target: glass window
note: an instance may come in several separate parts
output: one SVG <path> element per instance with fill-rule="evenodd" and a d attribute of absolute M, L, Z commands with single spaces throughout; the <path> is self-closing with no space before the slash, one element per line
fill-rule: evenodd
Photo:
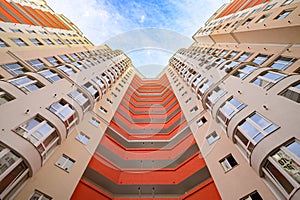
<path fill-rule="evenodd" d="M 52 200 L 52 197 L 49 196 L 39 191 L 35 190 L 34 194 L 31 196 L 29 200 Z"/>
<path fill-rule="evenodd" d="M 242 122 L 237 128 L 235 135 L 235 137 L 238 143 L 243 149 L 248 157 L 250 157 L 249 156 L 253 150 L 255 145 L 266 136 L 271 133 L 278 129 L 279 127 L 268 120 L 259 114 L 258 113 L 254 113 L 243 121 Z"/>
<path fill-rule="evenodd" d="M 218 134 L 214 131 L 215 132 L 210 133 L 207 137 L 206 135 L 206 139 L 209 145 L 213 144 L 214 142 L 220 138 Z"/>
<path fill-rule="evenodd" d="M 68 56 L 64 55 L 60 55 L 59 57 L 64 61 L 67 63 L 68 63 L 72 62 Z"/>
<path fill-rule="evenodd" d="M 52 70 L 44 70 L 37 73 L 41 74 L 43 77 L 44 77 L 49 81 L 52 83 L 57 81 L 61 79 L 62 79 L 57 73 Z"/>
<path fill-rule="evenodd" d="M 8 64 L 2 65 L 2 69 L 3 68 L 11 74 L 11 75 L 16 76 L 24 73 L 30 71 L 26 69 L 28 68 L 23 67 L 20 63 L 10 63 L 12 64 Z"/>
<path fill-rule="evenodd" d="M 1 151 L 0 158 L 0 178 L 1 176 L 0 183 L 0 193 L 1 197 L 12 190 L 13 189 L 21 186 L 25 181 L 28 177 L 28 173 L 29 171 L 25 164 L 23 160 L 8 148 L 5 147 L 0 144 L 0 153 Z"/>
<path fill-rule="evenodd" d="M 275 69 L 284 70 L 286 69 L 297 61 L 297 59 L 296 58 L 292 58 L 280 56 L 280 57 L 271 64 L 270 67 Z"/>
<path fill-rule="evenodd" d="M 69 45 L 73 44 L 67 39 L 65 39 L 64 42 Z"/>
<path fill-rule="evenodd" d="M 38 39 L 34 38 L 31 38 L 29 39 L 34 45 L 39 46 L 43 45 Z"/>
<path fill-rule="evenodd" d="M 225 56 L 228 52 L 228 50 L 223 50 L 219 56 L 220 57 L 221 57 Z"/>
<path fill-rule="evenodd" d="M 73 99 L 82 107 L 85 112 L 87 109 L 90 105 L 90 103 L 88 99 L 85 94 L 78 90 L 76 90 L 74 91 L 68 95 Z"/>
<path fill-rule="evenodd" d="M 253 53 L 248 52 L 244 52 L 238 59 L 238 61 L 244 61 L 248 59 L 252 54 L 253 56 Z"/>
<path fill-rule="evenodd" d="M 298 103 L 300 103 L 300 83 L 298 82 L 293 84 L 283 92 L 282 91 L 281 95 L 289 99 Z"/>
<path fill-rule="evenodd" d="M 94 126 L 97 127 L 101 126 L 100 125 L 100 121 L 93 117 L 88 121 Z"/>
<path fill-rule="evenodd" d="M 231 58 L 231 59 L 235 57 L 239 52 L 237 51 L 232 51 L 227 57 L 227 58 Z"/>
<path fill-rule="evenodd" d="M 77 120 L 76 113 L 75 111 L 70 104 L 69 104 L 64 100 L 63 99 L 53 104 L 49 107 L 49 110 L 61 119 L 64 123 L 67 129 L 69 129 L 74 125 Z"/>
<path fill-rule="evenodd" d="M 57 166 L 66 171 L 69 172 L 73 165 L 74 165 L 75 161 L 76 160 L 71 159 L 71 158 L 64 154 L 63 154 L 56 163 L 56 167 Z"/>
<path fill-rule="evenodd" d="M 253 19 L 252 18 L 248 18 L 245 22 L 243 22 L 242 26 L 245 26 L 249 24 Z"/>
<path fill-rule="evenodd" d="M 70 64 L 74 66 L 81 71 L 84 71 L 82 70 L 86 69 L 81 63 L 77 62 L 74 62 Z"/>
<path fill-rule="evenodd" d="M 9 82 L 17 87 L 26 93 L 32 92 L 38 89 L 43 87 L 45 85 L 43 85 L 38 81 L 32 78 L 32 77 L 27 76 L 24 76 L 13 79 L 7 81 Z"/>
<path fill-rule="evenodd" d="M 49 39 L 42 39 L 49 45 L 54 45 L 54 43 Z"/>
<path fill-rule="evenodd" d="M 266 11 L 272 9 L 275 5 L 277 3 L 272 3 L 274 4 L 270 4 L 263 10 Z"/>
<path fill-rule="evenodd" d="M 0 47 L 9 47 L 9 45 L 7 45 L 1 38 L 0 40 Z"/>
<path fill-rule="evenodd" d="M 250 74 L 255 70 L 257 69 L 256 67 L 249 65 L 245 65 L 247 66 L 242 66 L 244 67 L 240 68 L 234 73 L 232 75 L 237 77 L 243 80 Z"/>
<path fill-rule="evenodd" d="M 95 100 L 99 97 L 99 93 L 97 89 L 89 82 L 88 82 L 83 85 L 84 89 L 85 87 L 93 97 Z"/>
<path fill-rule="evenodd" d="M 45 31 L 39 31 L 41 34 L 46 35 L 47 35 L 47 32 Z"/>
<path fill-rule="evenodd" d="M 2 89 L 0 87 L 0 105 L 2 105 L 6 103 L 15 99 L 15 97 L 10 94 Z"/>
<path fill-rule="evenodd" d="M 16 45 L 21 46 L 28 46 L 28 44 L 24 42 L 21 38 L 13 38 L 11 39 Z"/>
<path fill-rule="evenodd" d="M 213 83 L 208 80 L 206 80 L 200 87 L 198 90 L 198 94 L 197 92 L 199 98 L 201 99 L 204 94 L 209 88 L 209 87 L 213 85 Z"/>
<path fill-rule="evenodd" d="M 75 53 L 71 53 L 70 56 L 75 60 L 80 60 L 80 59 Z"/>
<path fill-rule="evenodd" d="M 58 145 L 59 138 L 56 130 L 53 125 L 51 125 L 48 121 L 41 117 L 41 116 L 37 115 L 37 116 L 22 124 L 17 128 L 15 130 L 16 134 L 17 133 L 32 143 L 37 149 L 42 156 L 44 160 L 45 160 L 47 156 L 54 147 Z"/>
<path fill-rule="evenodd" d="M 11 31 L 15 33 L 23 33 L 20 29 L 16 29 L 10 28 Z"/>
<path fill-rule="evenodd" d="M 265 14 L 261 16 L 256 22 L 257 23 L 261 23 L 265 21 L 266 19 L 267 18 L 271 15 L 269 14 Z"/>
<path fill-rule="evenodd" d="M 191 110 L 190 108 L 190 112 L 193 113 L 197 111 L 198 109 L 197 105 L 196 107 L 195 105 Z"/>
<path fill-rule="evenodd" d="M 290 9 L 282 11 L 279 15 L 274 18 L 276 19 L 282 19 L 286 18 L 289 14 L 291 14 L 294 9 Z"/>
<path fill-rule="evenodd" d="M 228 63 L 221 67 L 220 70 L 225 71 L 223 72 L 230 73 L 228 72 L 232 71 L 233 68 L 239 64 L 241 63 L 238 62 L 232 61 Z"/>
<path fill-rule="evenodd" d="M 208 108 L 212 108 L 215 103 L 223 96 L 225 95 L 225 91 L 218 86 L 215 89 L 209 93 L 208 98 L 207 105 L 210 107 Z"/>
<path fill-rule="evenodd" d="M 36 31 L 32 30 L 25 30 L 30 34 L 36 34 Z"/>
<path fill-rule="evenodd" d="M 226 157 L 219 161 L 219 162 L 224 170 L 226 172 L 232 170 L 230 169 L 234 169 L 232 168 L 238 165 L 238 164 L 234 158 L 231 154 L 227 155 Z"/>
<path fill-rule="evenodd" d="M 78 42 L 74 39 L 70 40 L 75 44 L 78 44 Z"/>
<path fill-rule="evenodd" d="M 253 62 L 259 65 L 264 63 L 270 56 L 271 55 L 268 55 L 260 54 L 256 56 L 252 61 Z"/>
<path fill-rule="evenodd" d="M 46 57 L 48 58 L 44 58 L 54 66 L 56 66 L 60 64 L 60 61 L 54 57 Z"/>
<path fill-rule="evenodd" d="M 271 88 L 274 85 L 281 80 L 286 77 L 286 75 L 271 71 L 266 71 L 268 72 L 264 72 L 257 77 L 251 82 L 254 84 L 260 87 L 267 89 Z"/>
<path fill-rule="evenodd" d="M 85 134 L 81 132 L 76 136 L 76 139 L 83 144 L 86 145 L 90 139 L 90 137 L 89 137 Z"/>
<path fill-rule="evenodd" d="M 287 0 L 281 5 L 283 6 L 291 4 L 294 0 Z"/>
<path fill-rule="evenodd" d="M 268 160 L 264 168 L 267 176 L 269 178 L 275 183 L 275 186 L 279 188 L 280 192 L 281 190 L 286 197 L 290 196 L 295 189 L 299 189 L 300 185 L 300 165 L 299 161 L 300 155 L 300 144 L 298 140 L 295 140 L 290 143 L 281 147 L 281 148 L 268 158 Z"/>
<path fill-rule="evenodd" d="M 64 45 L 64 43 L 59 39 L 54 39 L 56 43 L 60 45 Z"/>
<path fill-rule="evenodd" d="M 39 70 L 47 66 L 39 59 L 32 59 L 34 60 L 29 60 L 27 61 L 31 66 L 37 70 Z"/>
<path fill-rule="evenodd" d="M 249 194 L 246 196 L 240 199 L 241 200 L 263 200 L 259 193 L 256 191 L 252 192 L 251 194 Z"/>
<path fill-rule="evenodd" d="M 75 74 L 76 72 L 74 69 L 68 66 L 64 65 L 57 67 L 58 69 L 68 76 Z"/>
<path fill-rule="evenodd" d="M 218 111 L 218 112 L 217 116 L 219 121 L 225 126 L 227 126 L 231 118 L 237 113 L 241 110 L 246 107 L 246 105 L 237 99 L 233 97 L 229 98 L 224 104 L 222 104 Z"/>
<path fill-rule="evenodd" d="M 206 118 L 204 117 L 203 117 L 197 121 L 198 128 L 199 127 L 203 125 L 203 124 L 207 122 Z"/>
<path fill-rule="evenodd" d="M 107 114 L 108 111 L 104 108 L 102 106 L 98 109 L 104 114 Z"/>
<path fill-rule="evenodd" d="M 227 61 L 227 59 L 221 58 L 217 59 L 211 64 L 211 67 L 217 67 L 223 63 L 223 62 Z"/>

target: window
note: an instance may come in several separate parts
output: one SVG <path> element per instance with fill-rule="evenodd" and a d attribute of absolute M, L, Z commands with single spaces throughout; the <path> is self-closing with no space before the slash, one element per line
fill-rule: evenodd
<path fill-rule="evenodd" d="M 24 42 L 21 38 L 13 38 L 11 39 L 16 45 L 21 46 L 28 46 L 28 44 Z"/>
<path fill-rule="evenodd" d="M 81 71 L 85 69 L 86 69 L 81 63 L 77 62 L 75 62 L 71 63 L 71 64 Z"/>
<path fill-rule="evenodd" d="M 54 43 L 49 39 L 42 39 L 49 45 L 54 45 Z"/>
<path fill-rule="evenodd" d="M 3 28 L 0 28 L 0 32 L 5 32 Z"/>
<path fill-rule="evenodd" d="M 290 58 L 281 56 L 271 64 L 270 67 L 275 69 L 284 70 L 286 69 L 297 61 L 297 59 L 295 58 Z"/>
<path fill-rule="evenodd" d="M 36 34 L 36 31 L 32 30 L 25 30 L 30 34 Z"/>
<path fill-rule="evenodd" d="M 198 90 L 198 96 L 201 100 L 202 98 L 202 97 L 204 94 L 209 88 L 209 87 L 213 85 L 213 83 L 208 80 L 206 80 L 200 87 Z"/>
<path fill-rule="evenodd" d="M 61 64 L 60 63 L 60 61 L 54 57 L 49 57 L 45 59 L 54 66 Z"/>
<path fill-rule="evenodd" d="M 227 172 L 231 170 L 232 169 L 234 169 L 232 168 L 238 165 L 238 164 L 234 158 L 231 154 L 227 155 L 226 157 L 219 161 L 219 162 L 221 165 L 224 171 Z"/>
<path fill-rule="evenodd" d="M 294 0 L 287 0 L 280 6 L 283 6 L 291 4 L 293 1 Z"/>
<path fill-rule="evenodd" d="M 22 159 L 8 148 L 4 147 L 1 143 L 0 146 L 0 173 L 1 177 L 0 182 L 0 198 L 2 199 L 12 190 L 21 186 L 26 180 L 29 176 L 29 174 L 28 176 L 29 170 Z"/>
<path fill-rule="evenodd" d="M 276 19 L 283 19 L 287 17 L 290 13 L 293 13 L 291 12 L 295 9 L 290 9 L 282 11 L 279 15 L 274 18 Z"/>
<path fill-rule="evenodd" d="M 218 119 L 226 128 L 231 118 L 237 113 L 241 110 L 247 106 L 237 99 L 233 97 L 231 97 L 223 104 L 221 106 L 218 111 L 217 116 Z"/>
<path fill-rule="evenodd" d="M 50 111 L 56 115 L 58 117 L 64 122 L 65 126 L 67 129 L 68 130 L 74 125 L 77 120 L 76 113 L 75 111 L 70 104 L 68 104 L 65 100 L 61 99 L 60 101 L 53 104 L 49 107 L 49 111 Z"/>
<path fill-rule="evenodd" d="M 2 69 L 3 68 L 11 74 L 11 75 L 16 76 L 22 74 L 26 72 L 28 72 L 27 68 L 23 67 L 20 63 L 11 63 L 13 64 L 8 64 L 2 65 Z"/>
<path fill-rule="evenodd" d="M 68 95 L 77 102 L 83 109 L 83 111 L 86 111 L 87 109 L 90 105 L 90 103 L 86 95 L 80 91 L 78 90 L 76 90 L 74 91 Z"/>
<path fill-rule="evenodd" d="M 38 59 L 34 59 L 32 60 L 27 61 L 31 66 L 37 70 L 39 70 L 47 66 L 40 60 Z"/>
<path fill-rule="evenodd" d="M 238 144 L 242 149 L 246 155 L 248 157 L 249 157 L 254 148 L 256 144 L 264 138 L 264 137 L 278 129 L 279 127 L 268 120 L 264 118 L 264 117 L 257 113 L 254 113 L 244 120 L 242 121 L 240 125 L 238 125 L 235 135 L 235 139 Z"/>
<path fill-rule="evenodd" d="M 99 109 L 103 114 L 107 114 L 107 110 L 101 106 Z"/>
<path fill-rule="evenodd" d="M 193 81 L 192 86 L 195 90 L 196 88 L 196 87 L 204 78 L 200 75 Z"/>
<path fill-rule="evenodd" d="M 198 109 L 198 107 L 196 106 L 191 109 L 190 110 L 191 113 L 193 113 L 197 111 Z"/>
<path fill-rule="evenodd" d="M 84 89 L 85 87 L 93 97 L 95 100 L 98 99 L 99 95 L 99 93 L 97 89 L 89 82 L 88 82 L 83 85 Z"/>
<path fill-rule="evenodd" d="M 75 161 L 76 160 L 71 159 L 71 158 L 64 154 L 63 154 L 56 163 L 56 167 L 57 166 L 66 171 L 67 172 L 69 172 L 73 165 L 74 165 Z"/>
<path fill-rule="evenodd" d="M 19 29 L 13 29 L 11 28 L 10 30 L 15 33 L 24 33 Z"/>
<path fill-rule="evenodd" d="M 33 195 L 31 196 L 29 200 L 51 200 L 53 199 L 49 196 L 39 191 L 35 190 Z"/>
<path fill-rule="evenodd" d="M 220 53 L 219 57 L 223 57 L 224 56 L 228 53 L 228 50 L 223 50 L 221 54 Z"/>
<path fill-rule="evenodd" d="M 217 86 L 214 90 L 210 92 L 208 96 L 208 100 L 206 104 L 207 104 L 210 109 L 212 109 L 213 105 L 223 96 L 225 95 L 225 91 L 218 86 Z"/>
<path fill-rule="evenodd" d="M 245 52 L 238 58 L 238 61 L 244 61 L 248 59 L 253 53 Z"/>
<path fill-rule="evenodd" d="M 270 56 L 271 55 L 268 55 L 260 54 L 256 56 L 252 61 L 253 62 L 259 65 L 265 62 Z"/>
<path fill-rule="evenodd" d="M 203 117 L 197 121 L 198 128 L 199 127 L 203 125 L 203 124 L 207 122 L 206 118 L 204 117 Z"/>
<path fill-rule="evenodd" d="M 34 45 L 39 46 L 43 45 L 39 40 L 35 38 L 30 38 L 32 39 L 29 39 Z"/>
<path fill-rule="evenodd" d="M 217 59 L 211 64 L 211 67 L 217 67 L 223 63 L 223 62 L 227 61 L 227 59 L 221 58 Z"/>
<path fill-rule="evenodd" d="M 83 144 L 86 145 L 90 139 L 88 136 L 81 132 L 76 136 L 76 139 Z"/>
<path fill-rule="evenodd" d="M 54 39 L 56 43 L 60 45 L 64 45 L 64 43 L 59 39 Z"/>
<path fill-rule="evenodd" d="M 266 15 L 262 15 L 256 22 L 257 23 L 261 23 L 265 21 L 268 16 L 269 18 L 270 14 L 264 14 Z"/>
<path fill-rule="evenodd" d="M 69 55 L 75 60 L 80 60 L 78 56 L 76 54 L 72 53 Z"/>
<path fill-rule="evenodd" d="M 246 196 L 240 199 L 241 200 L 263 200 L 259 193 L 256 191 L 252 192 L 251 194 L 249 194 Z"/>
<path fill-rule="evenodd" d="M 61 79 L 62 79 L 55 71 L 51 70 L 44 70 L 37 73 L 41 74 L 43 77 L 44 77 L 49 81 L 52 83 L 57 81 Z"/>
<path fill-rule="evenodd" d="M 286 75 L 271 71 L 267 71 L 262 73 L 252 81 L 252 83 L 260 87 L 267 89 L 271 88 L 274 85 L 281 80 L 286 77 Z"/>
<path fill-rule="evenodd" d="M 295 83 L 290 86 L 284 91 L 280 94 L 283 96 L 289 99 L 298 103 L 300 103 L 300 83 L 298 82 L 296 83 Z"/>
<path fill-rule="evenodd" d="M 71 62 L 70 58 L 65 55 L 61 55 L 59 56 L 64 62 L 69 63 Z"/>
<path fill-rule="evenodd" d="M 45 31 L 39 31 L 41 34 L 46 35 L 48 33 Z"/>
<path fill-rule="evenodd" d="M 105 91 L 105 85 L 102 80 L 97 77 L 96 77 L 92 79 L 100 88 L 102 91 Z"/>
<path fill-rule="evenodd" d="M 2 89 L 0 87 L 0 106 L 6 103 L 15 99 L 16 98 Z"/>
<path fill-rule="evenodd" d="M 24 76 L 13 79 L 7 81 L 14 85 L 20 89 L 24 92 L 27 93 L 32 92 L 38 89 L 43 87 L 44 85 L 43 86 L 40 82 L 29 76 Z"/>
<path fill-rule="evenodd" d="M 184 102 L 187 104 L 192 100 L 191 96 L 190 98 L 189 98 Z"/>
<path fill-rule="evenodd" d="M 68 76 L 72 75 L 76 73 L 76 71 L 72 68 L 69 66 L 63 65 L 56 68 L 58 68 L 58 69 Z"/>
<path fill-rule="evenodd" d="M 0 40 L 0 47 L 9 47 L 9 45 L 7 45 L 1 38 Z"/>
<path fill-rule="evenodd" d="M 233 74 L 232 75 L 237 77 L 243 80 L 250 74 L 255 70 L 257 69 L 256 67 L 249 65 L 245 65 L 247 66 L 242 66 L 244 67 L 240 68 Z"/>
<path fill-rule="evenodd" d="M 101 126 L 100 125 L 100 121 L 93 117 L 88 121 L 94 126 L 97 127 Z"/>
<path fill-rule="evenodd" d="M 300 143 L 298 140 L 294 140 L 286 145 L 282 146 L 279 150 L 269 157 L 263 169 L 263 170 L 266 175 L 277 188 L 288 198 L 300 187 L 300 161 L 299 163 L 300 155 Z"/>
<path fill-rule="evenodd" d="M 266 11 L 272 9 L 275 5 L 276 3 L 272 4 L 270 4 L 263 10 Z"/>
<path fill-rule="evenodd" d="M 225 71 L 226 73 L 230 73 L 228 72 L 232 71 L 233 68 L 239 64 L 239 62 L 231 61 L 230 62 L 221 67 L 220 70 Z"/>
<path fill-rule="evenodd" d="M 69 45 L 73 44 L 67 39 L 65 39 L 64 42 Z"/>
<path fill-rule="evenodd" d="M 237 51 L 232 51 L 227 57 L 227 58 L 231 58 L 231 59 L 235 57 L 239 52 Z"/>
<path fill-rule="evenodd" d="M 242 25 L 243 26 L 245 26 L 249 24 L 252 20 L 252 18 L 248 18 Z"/>
<path fill-rule="evenodd" d="M 214 142 L 220 138 L 218 134 L 214 131 L 215 132 L 210 133 L 207 137 L 206 135 L 206 139 L 209 145 L 213 144 Z"/>
<path fill-rule="evenodd" d="M 59 139 L 58 134 L 56 130 L 53 125 L 52 126 L 49 122 L 39 115 L 38 115 L 33 118 L 22 124 L 17 128 L 16 127 L 15 132 L 23 137 L 34 145 L 37 149 L 41 155 L 44 161 L 48 156 L 49 154 L 58 144 Z"/>
<path fill-rule="evenodd" d="M 78 44 L 78 42 L 74 39 L 70 40 L 75 44 Z"/>
<path fill-rule="evenodd" d="M 109 99 L 107 97 L 106 101 L 110 104 L 113 104 L 113 102 Z"/>

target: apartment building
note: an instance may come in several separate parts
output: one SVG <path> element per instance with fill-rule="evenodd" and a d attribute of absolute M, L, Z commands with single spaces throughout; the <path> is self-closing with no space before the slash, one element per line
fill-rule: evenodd
<path fill-rule="evenodd" d="M 129 57 L 119 50 L 113 50 L 106 46 L 94 46 L 73 23 L 61 14 L 57 14 L 42 0 L 1 0 L 0 33 L 0 132 L 0 199 L 113 199 L 117 200 L 134 199 L 230 199 L 246 200 L 275 199 L 300 199 L 300 125 L 299 121 L 300 109 L 300 59 L 299 33 L 300 29 L 300 1 L 294 0 L 279 1 L 245 0 L 235 0 L 221 7 L 193 36 L 194 42 L 188 49 L 179 49 L 170 59 L 169 64 L 157 79 L 147 79 L 134 68 Z"/>

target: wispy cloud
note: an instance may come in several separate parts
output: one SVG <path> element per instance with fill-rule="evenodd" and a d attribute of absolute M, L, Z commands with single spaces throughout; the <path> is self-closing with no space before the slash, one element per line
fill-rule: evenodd
<path fill-rule="evenodd" d="M 181 47 L 186 47 L 191 44 L 191 37 L 222 4 L 230 0 L 167 0 L 163 1 L 157 0 L 68 0 L 61 1 L 53 0 L 47 0 L 47 2 L 57 13 L 62 13 L 77 25 L 80 29 L 94 44 L 99 45 L 105 42 L 114 49 L 120 49 L 127 53 L 134 49 L 147 50 L 149 47 L 153 49 L 168 50 L 171 54 Z M 152 52 L 146 59 L 146 54 L 131 53 L 130 57 L 136 65 L 143 56 L 148 63 L 143 62 L 143 66 L 160 63 L 163 65 L 167 62 L 169 57 L 164 55 L 160 56 Z M 158 29 L 154 32 L 149 27 Z"/>

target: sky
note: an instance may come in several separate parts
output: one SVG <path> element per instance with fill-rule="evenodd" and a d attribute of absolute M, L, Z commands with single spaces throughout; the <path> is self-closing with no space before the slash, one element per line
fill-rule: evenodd
<path fill-rule="evenodd" d="M 84 34 L 88 38 L 96 45 L 107 44 L 113 49 L 120 49 L 130 57 L 135 67 L 148 77 L 155 77 L 167 64 L 170 57 L 180 48 L 186 48 L 193 42 L 192 36 L 220 6 L 230 1 L 228 0 L 62 0 L 46 0 L 48 4 L 55 12 L 63 14 L 73 22 Z"/>

